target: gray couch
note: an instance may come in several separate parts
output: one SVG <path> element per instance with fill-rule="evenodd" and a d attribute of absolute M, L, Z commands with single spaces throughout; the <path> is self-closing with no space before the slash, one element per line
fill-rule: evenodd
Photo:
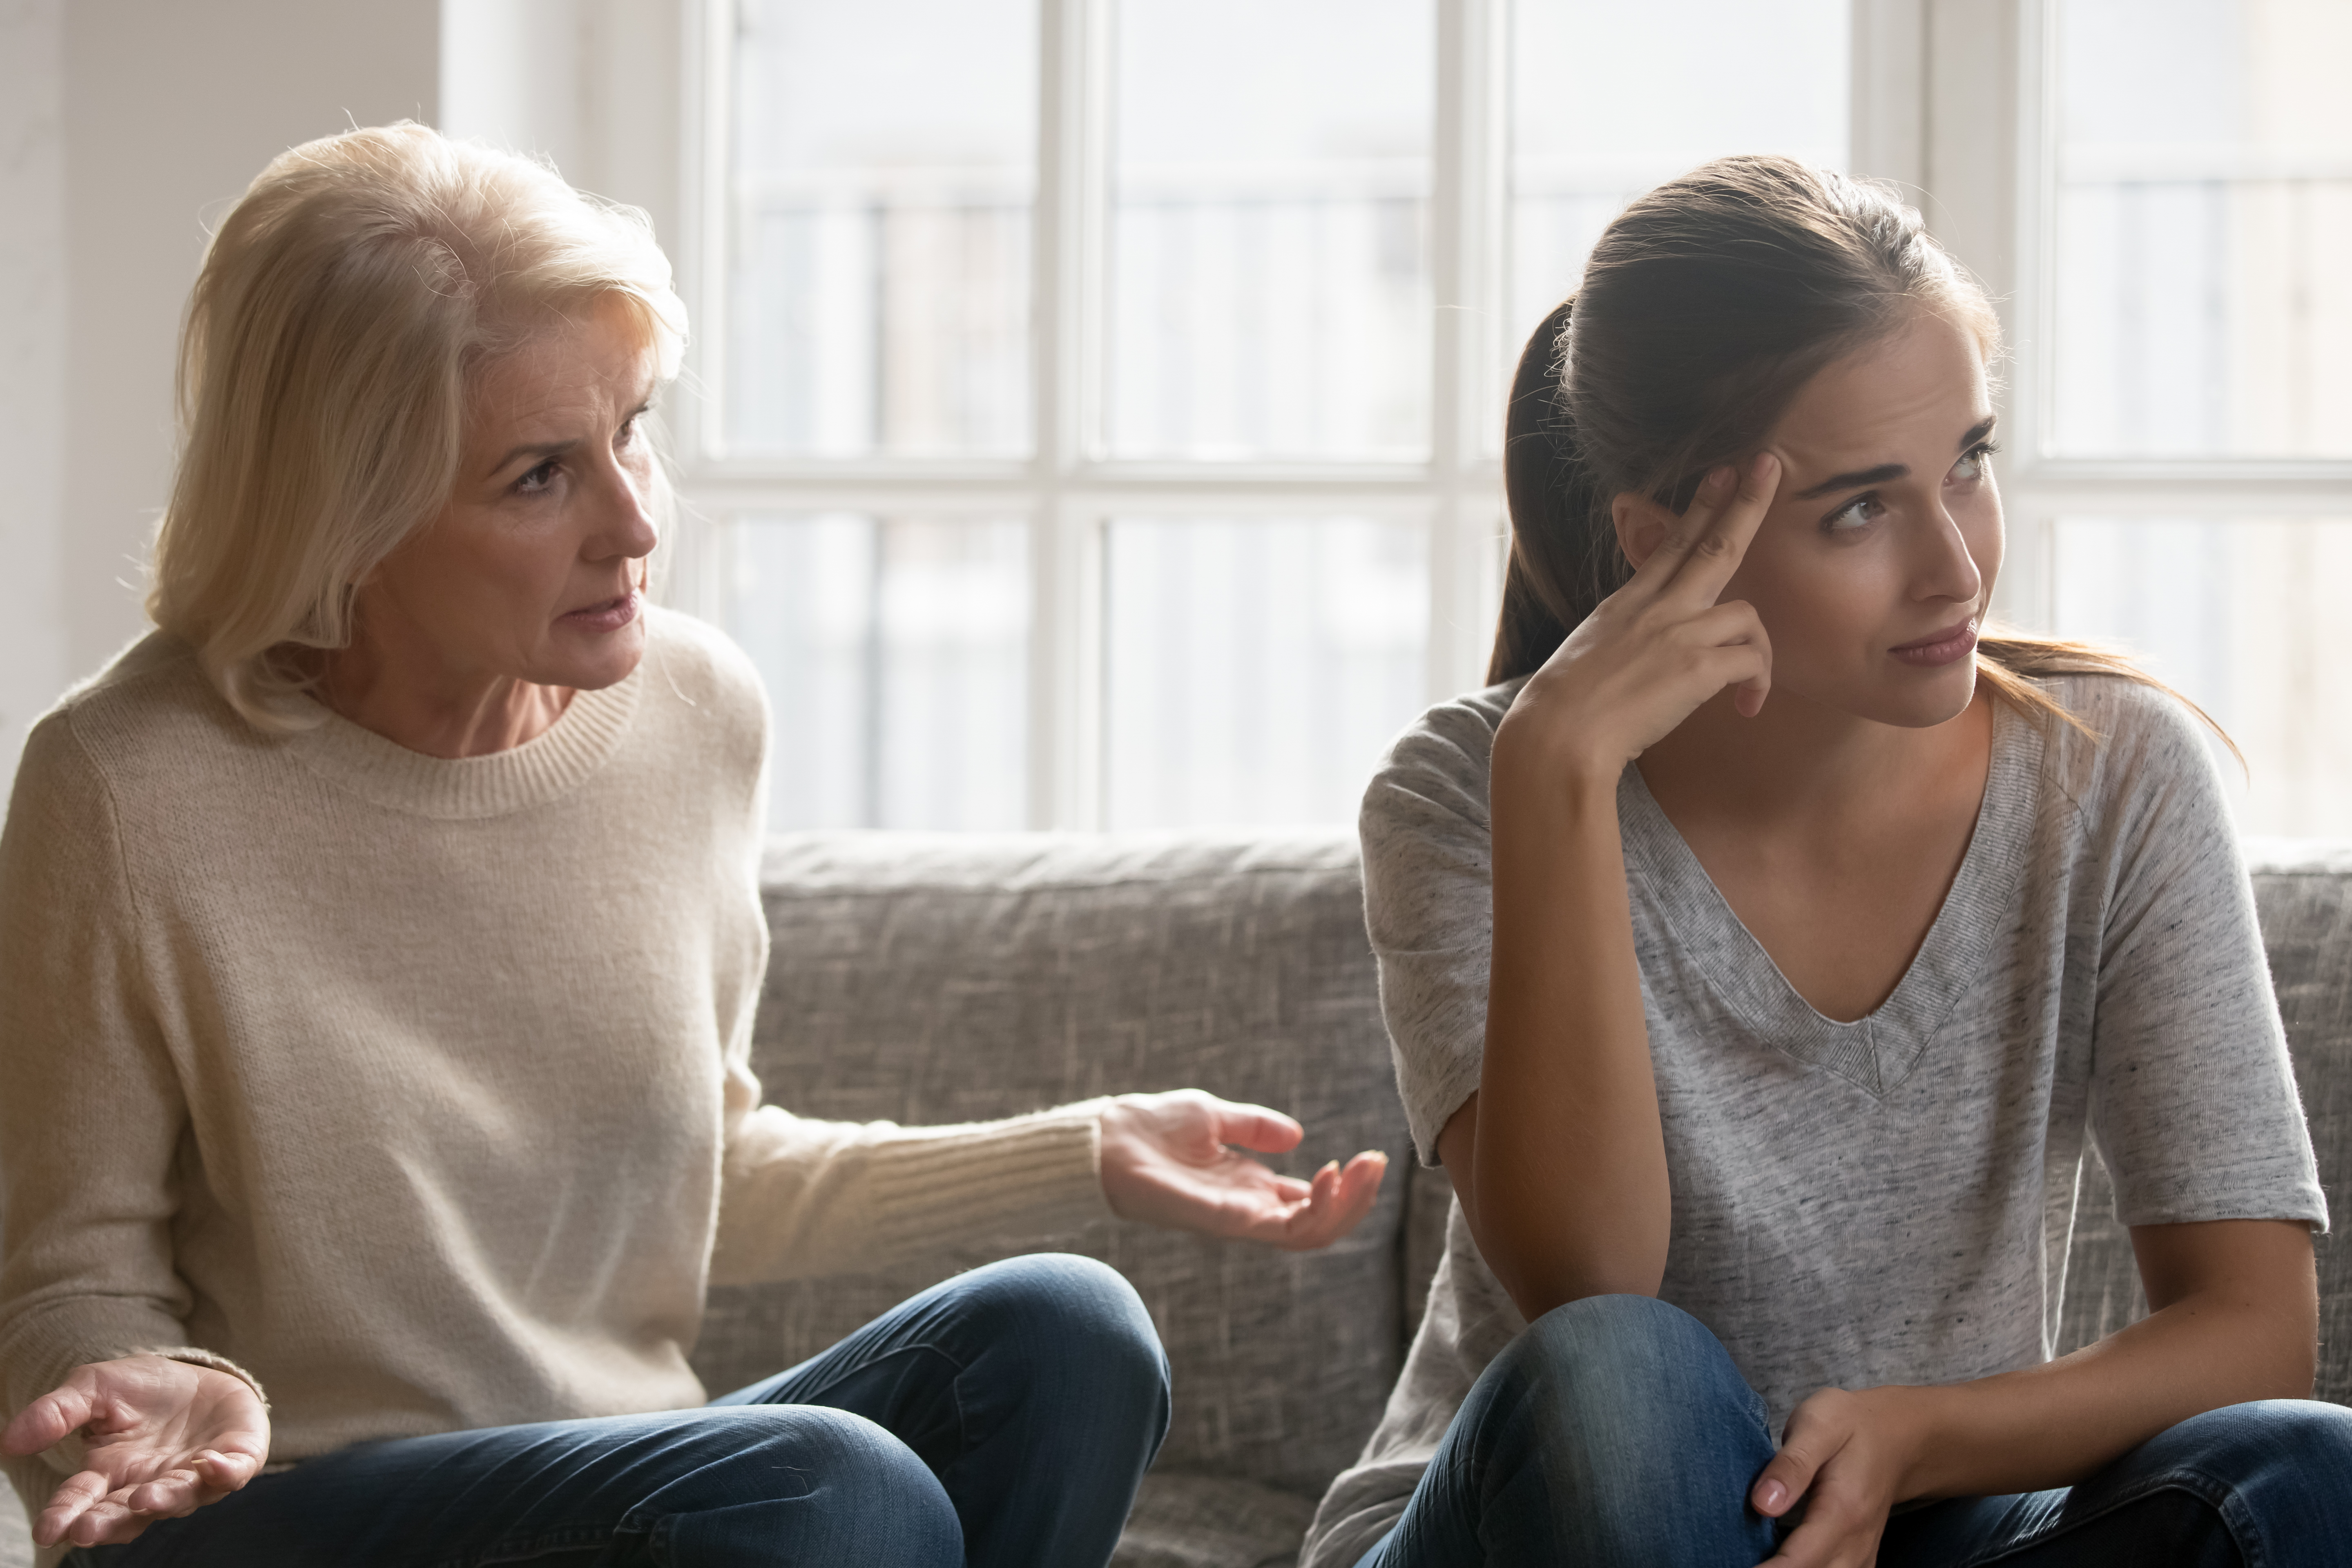
<path fill-rule="evenodd" d="M 1174 1426 L 1117 1559 L 1133 1567 L 1288 1564 L 1326 1480 L 1352 1458 L 1377 1416 L 1412 1330 L 1451 1198 L 1444 1177 L 1411 1161 L 1378 1013 L 1351 837 L 1318 834 L 1223 838 L 795 837 L 772 845 L 764 873 L 774 951 L 759 1020 L 759 1068 L 772 1097 L 807 1115 L 922 1122 L 984 1118 L 1110 1090 L 1196 1085 L 1290 1110 L 1310 1129 L 1293 1171 L 1365 1147 L 1386 1149 L 1393 1165 L 1378 1209 L 1352 1237 L 1325 1253 L 1301 1257 L 1107 1224 L 1053 1244 L 1108 1259 L 1136 1283 L 1167 1342 L 1176 1383 Z M 2352 1170 L 2352 847 L 2263 845 L 2254 849 L 2263 928 L 2331 1204 L 2340 1210 Z M 715 1292 L 697 1364 L 710 1387 L 730 1388 L 795 1362 L 934 1279 L 999 1254 L 978 1247 L 875 1277 Z M 2069 1349 L 2142 1310 L 2126 1238 L 2114 1224 L 2095 1163 L 2086 1173 L 2065 1301 Z M 2321 1237 L 2321 1397 L 2352 1403 L 2352 1254 Z"/>

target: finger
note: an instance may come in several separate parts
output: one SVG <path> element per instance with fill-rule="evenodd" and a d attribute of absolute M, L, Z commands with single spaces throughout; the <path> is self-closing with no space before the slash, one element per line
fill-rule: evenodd
<path fill-rule="evenodd" d="M 1736 472 L 1731 465 L 1718 465 L 1704 475 L 1690 504 L 1679 516 L 1651 497 L 1636 495 L 1626 497 L 1644 526 L 1660 530 L 1659 542 L 1635 570 L 1629 582 L 1654 594 L 1672 580 L 1683 561 L 1713 524 L 1722 506 L 1736 490 Z"/>
<path fill-rule="evenodd" d="M 1741 468 L 1737 491 L 1690 541 L 1662 592 L 1684 595 L 1699 604 L 1712 606 L 1737 570 L 1776 493 L 1780 472 L 1778 458 L 1764 451 Z"/>
<path fill-rule="evenodd" d="M 85 1470 L 69 1478 L 58 1488 L 34 1523 L 34 1534 L 37 1544 L 47 1547 L 63 1539 L 68 1529 L 100 1501 L 110 1489 L 110 1483 L 98 1472 Z"/>
<path fill-rule="evenodd" d="M 26 1456 L 38 1453 L 89 1423 L 95 1416 L 94 1405 L 87 1391 L 69 1385 L 54 1390 L 31 1403 L 10 1422 L 0 1437 L 0 1447 L 12 1455 Z"/>
<path fill-rule="evenodd" d="M 1292 1217 L 1280 1244 L 1291 1250 L 1310 1250 L 1329 1245 L 1350 1232 L 1370 1211 L 1377 1198 L 1379 1183 L 1386 1168 L 1386 1156 L 1374 1151 L 1355 1157 L 1344 1171 L 1334 1163 L 1318 1173 L 1315 1201 L 1309 1207 Z"/>
<path fill-rule="evenodd" d="M 1265 1107 L 1215 1100 L 1212 1107 L 1218 1142 L 1260 1152 L 1276 1153 L 1289 1152 L 1302 1141 L 1305 1130 L 1296 1120 Z"/>
<path fill-rule="evenodd" d="M 258 1472 L 263 1462 L 262 1457 L 257 1453 L 206 1449 L 194 1456 L 191 1462 L 207 1487 L 224 1493 L 240 1489 Z"/>
<path fill-rule="evenodd" d="M 1750 1504 L 1766 1517 L 1778 1518 L 1786 1513 L 1810 1489 L 1818 1471 L 1820 1460 L 1800 1446 L 1786 1444 L 1764 1468 L 1749 1490 Z"/>
<path fill-rule="evenodd" d="M 1732 658 L 1710 662 L 1710 673 L 1720 677 L 1717 689 L 1729 685 L 1735 689 L 1735 708 L 1745 717 L 1756 717 L 1769 692 L 1771 681 L 1771 647 L 1769 637 L 1751 605 L 1736 599 L 1712 607 L 1687 623 L 1688 634 L 1702 644 L 1732 653 Z"/>
<path fill-rule="evenodd" d="M 197 1472 L 190 1468 L 176 1468 L 124 1489 L 118 1495 L 121 1501 L 131 1512 L 155 1517 L 171 1517 L 192 1510 L 205 1486 Z"/>

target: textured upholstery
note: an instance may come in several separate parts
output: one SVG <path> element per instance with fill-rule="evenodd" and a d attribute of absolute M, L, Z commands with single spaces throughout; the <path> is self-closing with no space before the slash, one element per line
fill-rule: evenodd
<path fill-rule="evenodd" d="M 1198 1086 L 1290 1111 L 1310 1130 L 1302 1153 L 1279 1163 L 1296 1173 L 1365 1147 L 1388 1151 L 1393 1173 L 1373 1216 L 1339 1247 L 1305 1257 L 1107 1223 L 1055 1244 L 1108 1260 L 1138 1285 L 1168 1348 L 1177 1393 L 1174 1426 L 1120 1560 L 1132 1565 L 1287 1563 L 1321 1487 L 1361 1447 L 1401 1363 L 1405 1294 L 1400 1236 L 1410 1159 L 1378 1012 L 1351 836 L 1326 833 L 1289 837 L 1161 838 L 812 836 L 778 840 L 765 868 L 773 952 L 759 1018 L 756 1063 L 772 1098 L 804 1115 L 922 1122 L 991 1117 L 1109 1091 Z M 696 1364 L 714 1389 L 741 1384 L 811 1353 L 926 1283 L 1000 1253 L 978 1247 L 872 1277 L 716 1292 Z"/>
<path fill-rule="evenodd" d="M 1119 1551 L 1124 1568 L 1261 1568 L 1289 1563 L 1324 1480 L 1353 1457 L 1379 1412 L 1436 1259 L 1451 1192 L 1442 1174 L 1412 1168 L 1377 1011 L 1351 839 L 1329 834 L 1225 838 L 799 837 L 775 841 L 765 871 L 775 950 L 759 1021 L 758 1063 L 773 1099 L 808 1115 L 923 1122 L 991 1116 L 1118 1089 L 1197 1085 L 1291 1110 L 1310 1128 L 1295 1172 L 1364 1146 L 1388 1150 L 1393 1167 L 1381 1206 L 1356 1236 L 1331 1252 L 1304 1258 L 1104 1224 L 1058 1244 L 1109 1260 L 1136 1282 L 1168 1343 L 1176 1381 L 1175 1426 Z M 2262 922 L 2331 1208 L 2341 1218 L 2352 1186 L 2352 847 L 2253 846 Z M 872 1278 L 717 1291 L 697 1363 L 714 1390 L 736 1386 L 800 1360 L 918 1288 L 996 1254 L 978 1248 Z M 2086 1171 L 2063 1315 L 2068 1347 L 2120 1325 L 2142 1309 L 2130 1253 L 2095 1162 Z M 2352 1252 L 2322 1237 L 2321 1397 L 2352 1404 Z M 28 1563 L 11 1500 L 0 1499 L 0 1568 Z"/>

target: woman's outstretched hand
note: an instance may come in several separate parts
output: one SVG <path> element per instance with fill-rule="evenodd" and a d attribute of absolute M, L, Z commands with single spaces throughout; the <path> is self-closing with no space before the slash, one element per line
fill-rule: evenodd
<path fill-rule="evenodd" d="M 1112 1210 L 1124 1218 L 1218 1237 L 1252 1239 L 1295 1251 L 1320 1248 L 1349 1232 L 1373 1206 L 1388 1160 L 1379 1152 L 1360 1152 L 1343 1167 L 1334 1160 L 1317 1172 L 1311 1183 L 1281 1175 L 1234 1150 L 1285 1152 L 1299 1144 L 1304 1131 L 1296 1120 L 1262 1107 L 1234 1104 L 1193 1089 L 1162 1093 L 1121 1095 L 1101 1112 L 1101 1181 Z"/>
<path fill-rule="evenodd" d="M 1750 718 L 1759 711 L 1770 689 L 1771 654 L 1769 637 L 1752 607 L 1739 599 L 1718 603 L 1777 492 L 1780 471 L 1778 458 L 1764 452 L 1738 468 L 1724 464 L 1706 474 L 1688 509 L 1678 517 L 1645 496 L 1618 496 L 1630 551 L 1642 556 L 1631 578 L 1575 627 L 1519 694 L 1496 742 L 1496 766 L 1501 770 L 1536 733 L 1538 773 L 1554 776 L 1561 766 L 1613 784 L 1619 771 L 1725 688 L 1736 688 L 1738 710 Z M 1574 756 L 1553 755 L 1559 744 L 1573 748 Z"/>
<path fill-rule="evenodd" d="M 1787 1425 L 1781 1447 L 1749 1489 L 1749 1503 L 1767 1517 L 1781 1518 L 1802 1500 L 1804 1517 L 1764 1568 L 1867 1568 L 1875 1562 L 1879 1541 L 1914 1457 L 1913 1424 L 1906 1420 L 1907 1388 L 1880 1387 L 1853 1393 L 1831 1387 L 1814 1394 L 1797 1408 Z"/>
<path fill-rule="evenodd" d="M 214 1369 L 152 1355 L 140 1355 L 79 1367 L 61 1387 L 34 1401 L 0 1433 L 0 1445 L 13 1457 L 37 1454 L 79 1431 L 84 1442 L 84 1468 L 60 1485 L 33 1523 L 34 1540 L 44 1547 L 64 1542 L 79 1546 L 131 1542 L 154 1520 L 183 1516 L 244 1486 L 263 1467 L 269 1447 L 268 1415 L 253 1388 L 241 1378 Z"/>

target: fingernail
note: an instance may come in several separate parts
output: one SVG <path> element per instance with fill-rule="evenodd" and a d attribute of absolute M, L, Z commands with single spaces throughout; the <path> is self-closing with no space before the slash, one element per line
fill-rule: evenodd
<path fill-rule="evenodd" d="M 1766 1483 L 1759 1492 L 1758 1504 L 1759 1511 L 1777 1514 L 1785 1506 L 1787 1491 L 1783 1483 L 1774 1480 Z"/>
<path fill-rule="evenodd" d="M 1731 465 L 1724 464 L 1710 469 L 1703 481 L 1706 488 L 1711 491 L 1721 489 L 1729 484 L 1735 477 L 1735 471 Z"/>
<path fill-rule="evenodd" d="M 1767 477 L 1777 459 L 1769 452 L 1759 452 L 1750 464 L 1750 471 L 1753 477 L 1759 479 Z"/>

